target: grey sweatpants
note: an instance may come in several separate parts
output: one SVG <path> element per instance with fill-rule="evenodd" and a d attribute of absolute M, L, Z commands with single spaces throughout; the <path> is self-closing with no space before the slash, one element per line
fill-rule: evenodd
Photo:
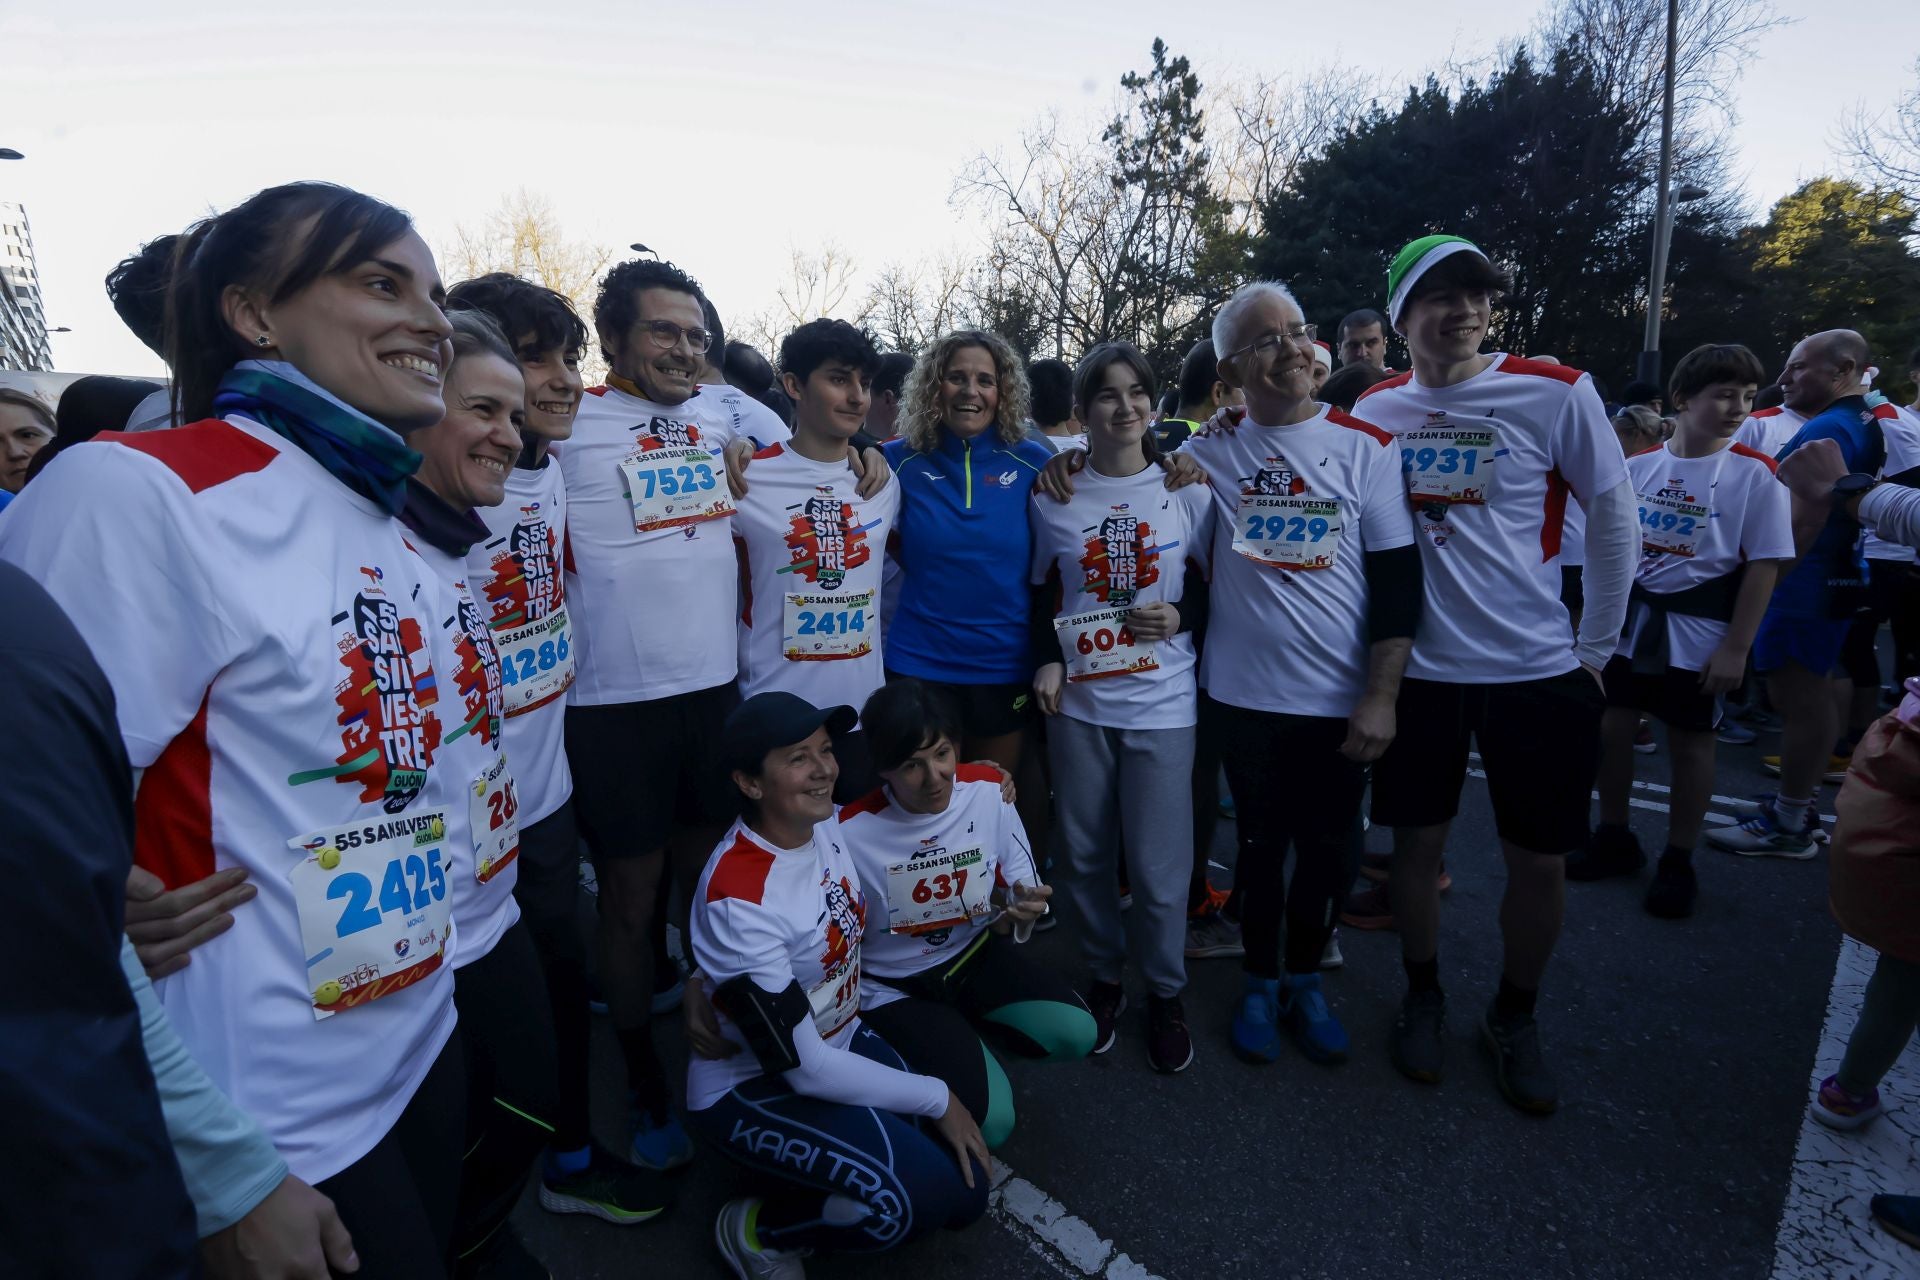
<path fill-rule="evenodd" d="M 1054 791 L 1058 857 L 1067 902 L 1080 923 L 1083 950 L 1097 981 L 1119 983 L 1128 953 L 1128 924 L 1120 910 L 1117 877 L 1122 840 L 1133 905 L 1130 915 L 1135 960 L 1153 995 L 1177 996 L 1185 986 L 1184 948 L 1188 882 L 1191 871 L 1191 777 L 1195 728 L 1122 730 L 1101 727 L 1061 714 L 1048 719 L 1047 732 Z"/>

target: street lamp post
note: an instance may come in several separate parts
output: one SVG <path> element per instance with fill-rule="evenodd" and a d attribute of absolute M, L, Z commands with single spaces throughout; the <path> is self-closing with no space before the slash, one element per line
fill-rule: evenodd
<path fill-rule="evenodd" d="M 1677 35 L 1679 0 L 1668 0 L 1659 171 L 1645 333 L 1642 351 L 1637 362 L 1636 379 L 1658 385 L 1661 369 L 1659 342 L 1672 215 L 1672 142 L 1677 56 Z"/>
<path fill-rule="evenodd" d="M 647 245 L 636 242 L 629 245 L 630 249 L 637 253 L 650 254 L 657 259 L 659 255 Z"/>
<path fill-rule="evenodd" d="M 25 158 L 23 153 L 11 148 L 0 148 L 0 161 L 13 160 L 20 160 Z"/>

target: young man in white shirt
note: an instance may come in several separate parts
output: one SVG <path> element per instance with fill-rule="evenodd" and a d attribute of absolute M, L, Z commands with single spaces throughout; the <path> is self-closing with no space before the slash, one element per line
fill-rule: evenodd
<path fill-rule="evenodd" d="M 1480 750 L 1509 879 L 1501 914 L 1505 958 L 1498 996 L 1482 1023 L 1503 1095 L 1520 1109 L 1544 1114 L 1557 1108 L 1558 1086 L 1542 1058 L 1532 1007 L 1563 918 L 1565 856 L 1586 843 L 1590 791 L 1598 761 L 1602 671 L 1618 640 L 1639 542 L 1624 459 L 1591 378 L 1576 369 L 1479 351 L 1505 278 L 1478 247 L 1457 237 L 1431 235 L 1402 248 L 1389 271 L 1389 319 L 1408 342 L 1414 369 L 1370 388 L 1355 412 L 1396 436 L 1422 554 L 1425 606 L 1397 706 L 1400 722 L 1420 730 L 1399 736 L 1374 768 L 1374 823 L 1395 828 L 1391 894 L 1410 986 L 1392 1033 L 1392 1061 L 1410 1079 L 1436 1083 L 1443 1073 L 1445 1000 L 1438 981 L 1438 869 L 1465 780 L 1470 741 Z M 1586 513 L 1584 607 L 1577 639 L 1561 599 L 1559 553 L 1568 498 L 1577 497 Z"/>

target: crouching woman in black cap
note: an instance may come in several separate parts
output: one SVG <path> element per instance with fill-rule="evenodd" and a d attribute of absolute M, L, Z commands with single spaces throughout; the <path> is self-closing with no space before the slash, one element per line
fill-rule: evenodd
<path fill-rule="evenodd" d="M 938 1226 L 957 1230 L 982 1216 L 986 1206 L 990 1158 L 974 1118 L 941 1080 L 908 1071 L 899 1055 L 860 1021 L 861 942 L 868 904 L 840 831 L 831 795 L 838 775 L 832 736 L 852 730 L 857 718 L 849 706 L 819 709 L 791 694 L 770 691 L 745 700 L 726 721 L 722 743 L 742 813 L 711 856 L 695 890 L 690 933 L 702 987 L 717 1015 L 717 1036 L 703 1009 L 688 1012 L 695 1043 L 688 1079 L 689 1119 L 707 1142 L 783 1185 L 763 1198 L 735 1200 L 721 1208 L 715 1240 L 737 1277 L 802 1277 L 801 1255 L 812 1250 L 868 1253 L 889 1250 Z"/>

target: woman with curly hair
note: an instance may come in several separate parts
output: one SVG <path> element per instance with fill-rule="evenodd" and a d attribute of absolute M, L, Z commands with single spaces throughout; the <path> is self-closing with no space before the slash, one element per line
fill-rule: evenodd
<path fill-rule="evenodd" d="M 896 580 L 900 596 L 884 640 L 888 676 L 913 676 L 945 692 L 961 714 L 963 759 L 988 759 L 1016 773 L 1031 697 L 1027 629 L 1029 598 L 1025 570 L 1032 556 L 1028 498 L 1049 452 L 1024 436 L 1032 396 L 1020 357 L 1001 336 L 969 328 L 944 335 L 919 355 L 904 388 L 899 436 L 885 443 L 885 456 L 901 484 L 901 505 L 892 551 L 902 571 Z"/>

